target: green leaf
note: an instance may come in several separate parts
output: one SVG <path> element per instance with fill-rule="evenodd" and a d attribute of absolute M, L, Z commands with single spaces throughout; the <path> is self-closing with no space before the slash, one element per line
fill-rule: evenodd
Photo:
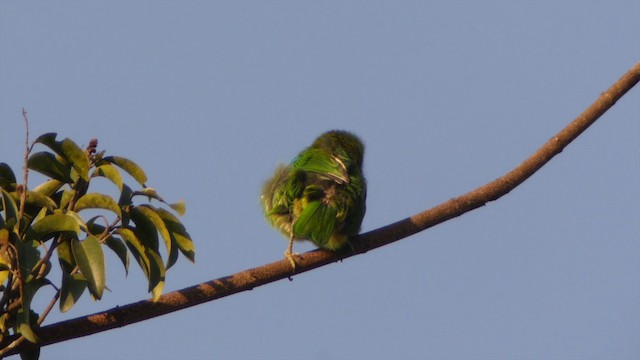
<path fill-rule="evenodd" d="M 195 262 L 195 248 L 190 236 L 183 225 L 175 215 L 163 209 L 157 209 L 156 212 L 162 219 L 176 244 L 178 248 L 190 261 Z"/>
<path fill-rule="evenodd" d="M 59 305 L 60 310 L 62 313 L 66 312 L 72 308 L 81 296 L 87 287 L 87 282 L 82 274 L 78 273 L 71 275 L 63 272 L 62 277 L 62 281 L 60 298 Z"/>
<path fill-rule="evenodd" d="M 97 193 L 90 193 L 84 195 L 77 200 L 74 207 L 74 211 L 78 212 L 84 209 L 90 208 L 95 209 L 97 208 L 109 210 L 113 212 L 120 218 L 122 217 L 121 208 L 114 199 L 109 196 L 103 194 Z"/>
<path fill-rule="evenodd" d="M 125 273 L 128 274 L 129 262 L 129 257 L 126 246 L 122 240 L 114 236 L 110 236 L 105 240 L 105 244 L 116 254 L 123 264 L 125 269 Z"/>
<path fill-rule="evenodd" d="M 38 207 L 43 207 L 49 210 L 53 210 L 58 207 L 53 200 L 47 196 L 35 191 L 27 191 L 27 193 L 25 201 L 25 205 L 30 205 Z M 12 193 L 16 202 L 19 202 L 21 195 L 16 192 Z"/>
<path fill-rule="evenodd" d="M 81 230 L 81 225 L 77 217 L 72 216 L 68 214 L 57 213 L 57 214 L 48 215 L 33 224 L 27 233 L 27 239 L 39 239 L 41 240 L 48 235 L 54 234 L 60 232 L 73 232 L 79 235 Z M 86 225 L 84 225 L 84 226 L 86 230 Z"/>
<path fill-rule="evenodd" d="M 146 196 L 150 198 L 153 198 L 162 202 L 164 202 L 164 199 L 159 195 L 155 189 L 150 187 L 146 187 L 141 190 L 132 192 L 132 196 L 141 195 Z"/>
<path fill-rule="evenodd" d="M 128 159 L 122 157 L 114 156 L 104 157 L 103 160 L 113 164 L 121 168 L 130 175 L 139 183 L 144 186 L 147 180 L 147 177 L 144 171 L 134 162 Z"/>
<path fill-rule="evenodd" d="M 25 311 L 24 308 L 18 310 L 16 317 L 16 324 L 17 332 L 24 336 L 25 339 L 32 343 L 37 343 L 39 340 L 33 331 L 30 324 L 30 310 Z"/>
<path fill-rule="evenodd" d="M 56 179 L 66 183 L 73 183 L 74 181 L 71 175 L 71 171 L 72 167 L 68 164 L 63 163 L 51 153 L 47 152 L 38 152 L 31 155 L 28 160 L 28 168 L 38 172 L 53 179 Z"/>
<path fill-rule="evenodd" d="M 37 318 L 31 318 L 32 315 L 36 315 L 31 309 L 30 305 L 35 293 L 43 286 L 51 283 L 45 279 L 31 279 L 24 283 L 22 295 L 22 306 L 18 311 L 16 317 L 16 327 L 19 333 L 25 337 L 29 341 L 36 344 L 39 340 L 33 331 L 31 326 L 35 324 Z"/>
<path fill-rule="evenodd" d="M 88 233 L 94 235 L 100 239 L 104 236 L 108 237 L 110 235 L 107 230 L 107 227 L 99 224 L 94 223 L 98 219 L 106 220 L 103 216 L 98 215 L 93 217 L 87 221 L 87 225 Z"/>
<path fill-rule="evenodd" d="M 57 200 L 58 204 L 61 209 L 69 207 L 68 206 L 68 205 L 73 198 L 74 196 L 74 191 L 71 191 L 73 190 L 67 188 L 60 191 L 55 194 L 59 196 L 59 200 Z"/>
<path fill-rule="evenodd" d="M 60 214 L 67 215 L 75 219 L 81 231 L 87 233 L 88 231 L 86 223 L 84 221 L 77 212 L 70 210 L 61 209 L 57 209 L 53 211 L 54 216 L 56 214 Z"/>
<path fill-rule="evenodd" d="M 47 196 L 34 191 L 27 191 L 25 201 L 25 206 L 22 219 L 20 232 L 23 233 L 30 227 L 32 222 L 36 219 L 38 215 L 42 214 L 42 210 L 47 211 L 47 210 L 52 211 L 57 208 L 57 206 L 54 200 Z M 22 194 L 17 192 L 10 193 L 17 205 L 20 203 Z"/>
<path fill-rule="evenodd" d="M 185 216 L 184 215 L 186 211 L 186 205 L 184 201 L 181 200 L 175 203 L 169 204 L 169 206 L 181 216 Z"/>
<path fill-rule="evenodd" d="M 9 270 L 0 270 L 0 285 L 4 284 L 5 282 L 8 278 L 9 274 Z M 3 265 L 3 268 L 5 268 L 7 267 Z"/>
<path fill-rule="evenodd" d="M 0 270 L 0 285 L 3 285 L 8 278 L 9 274 L 9 270 Z M 3 268 L 5 267 L 4 265 Z"/>
<path fill-rule="evenodd" d="M 149 282 L 148 291 L 152 291 L 157 288 L 159 283 L 164 282 L 165 274 L 165 268 L 159 255 L 156 251 L 144 246 L 142 242 L 137 237 L 135 233 L 130 229 L 126 228 L 122 228 L 114 231 L 123 238 L 127 246 L 143 271 Z"/>
<path fill-rule="evenodd" d="M 64 185 L 64 184 L 65 183 L 55 179 L 49 179 L 49 180 L 37 186 L 33 191 L 41 194 L 46 196 L 50 196 L 56 192 L 58 190 Z"/>
<path fill-rule="evenodd" d="M 157 252 L 148 249 L 147 254 L 149 258 L 150 262 L 150 268 L 151 272 L 149 282 L 149 291 L 152 292 L 152 301 L 156 301 L 162 293 L 164 286 L 165 278 L 165 274 L 166 270 L 163 264 L 162 260 L 160 256 Z"/>
<path fill-rule="evenodd" d="M 156 213 L 156 209 L 150 206 L 146 205 L 142 205 L 134 208 L 139 212 L 145 216 L 155 227 L 156 229 L 161 235 L 165 243 L 166 248 L 168 253 L 170 254 L 172 249 L 172 243 L 171 236 L 161 217 Z M 153 249 L 157 251 L 157 247 Z M 136 221 L 134 218 L 134 222 Z"/>
<path fill-rule="evenodd" d="M 10 248 L 6 245 L 10 243 L 10 234 L 9 230 L 4 228 L 0 228 L 0 285 L 4 284 L 7 279 L 9 275 L 9 271 L 12 266 L 11 261 L 11 257 L 8 250 Z"/>
<path fill-rule="evenodd" d="M 172 267 L 177 261 L 180 252 L 175 244 L 175 241 L 172 236 L 172 244 L 171 251 L 169 252 L 166 264 L 166 269 L 168 269 Z"/>
<path fill-rule="evenodd" d="M 172 204 L 168 203 L 159 195 L 155 189 L 148 187 L 139 191 L 135 191 L 131 194 L 132 196 L 141 195 L 146 196 L 152 198 L 169 205 L 172 209 L 182 216 L 186 211 L 186 206 L 185 202 L 181 200 L 177 202 Z"/>
<path fill-rule="evenodd" d="M 94 235 L 89 235 L 85 240 L 80 241 L 75 238 L 71 240 L 71 246 L 74 258 L 82 274 L 87 282 L 87 286 L 91 294 L 97 299 L 101 299 L 105 286 L 106 280 L 104 254 L 99 240 Z"/>
<path fill-rule="evenodd" d="M 8 313 L 5 312 L 4 314 L 0 315 L 0 335 L 0 340 L 3 340 L 3 336 L 8 334 L 8 329 L 10 325 L 8 322 L 10 317 Z"/>
<path fill-rule="evenodd" d="M 55 141 L 56 135 L 55 133 L 48 133 L 42 135 L 36 139 L 35 143 L 41 143 L 49 147 L 56 153 L 65 159 L 76 171 L 83 180 L 88 181 L 89 160 L 86 153 L 70 139 L 66 138 L 61 141 Z"/>
<path fill-rule="evenodd" d="M 146 253 L 144 245 L 140 241 L 132 230 L 128 228 L 120 228 L 115 231 L 116 234 L 120 235 L 131 252 L 134 258 L 139 265 L 148 280 L 150 277 L 150 266 L 149 259 Z"/>
<path fill-rule="evenodd" d="M 134 223 L 136 225 L 134 231 L 136 235 L 141 241 L 144 245 L 144 246 L 154 250 L 157 252 L 159 247 L 158 235 L 158 231 L 156 227 L 143 210 L 141 210 L 141 207 L 132 207 L 129 213 L 131 219 Z"/>
<path fill-rule="evenodd" d="M 4 210 L 5 214 L 4 218 L 7 223 L 12 219 L 17 222 L 18 213 L 19 211 L 17 205 L 10 193 L 9 193 L 3 189 L 0 189 L 2 195 L 1 202 L 2 207 Z"/>
<path fill-rule="evenodd" d="M 128 247 L 137 263 L 147 279 L 147 281 L 151 281 L 151 265 L 149 261 L 149 257 L 145 248 L 132 230 L 127 228 L 124 228 L 114 231 L 123 238 Z"/>
<path fill-rule="evenodd" d="M 56 248 L 57 253 L 59 262 L 63 273 L 70 274 L 73 272 L 76 266 L 76 262 L 73 256 L 70 243 L 70 240 L 60 242 Z"/>
<path fill-rule="evenodd" d="M 2 254 L 7 251 L 7 249 L 3 247 L 8 244 L 10 240 L 10 233 L 8 229 L 4 228 L 0 228 L 0 249 L 2 249 L 2 251 L 0 251 L 0 261 L 2 258 Z"/>
<path fill-rule="evenodd" d="M 121 192 L 123 188 L 123 181 L 119 171 L 113 166 L 111 164 L 105 163 L 105 164 L 98 166 L 93 173 L 91 177 L 96 177 L 98 176 L 105 177 L 116 185 Z"/>
<path fill-rule="evenodd" d="M 195 247 L 190 235 L 184 226 L 177 217 L 166 211 L 160 211 L 159 213 L 163 219 L 167 227 L 171 233 L 175 238 L 177 246 L 183 254 L 185 256 L 191 261 L 194 262 L 195 260 Z"/>
<path fill-rule="evenodd" d="M 132 200 L 133 192 L 131 188 L 125 184 L 124 183 L 118 202 L 122 209 L 123 208 L 133 205 Z"/>
<path fill-rule="evenodd" d="M 1 162 L 0 165 L 0 187 L 12 191 L 15 189 L 16 182 L 16 178 L 11 168 L 7 163 Z"/>
<path fill-rule="evenodd" d="M 34 240 L 23 240 L 17 241 L 14 244 L 18 253 L 19 265 L 20 270 L 22 275 L 22 279 L 28 281 L 32 278 L 31 274 L 34 269 L 36 265 L 40 260 L 40 252 L 37 248 L 39 244 Z"/>

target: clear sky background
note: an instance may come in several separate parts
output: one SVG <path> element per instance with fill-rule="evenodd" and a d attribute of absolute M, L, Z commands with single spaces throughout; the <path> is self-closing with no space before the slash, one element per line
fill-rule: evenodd
<path fill-rule="evenodd" d="M 196 244 L 196 264 L 181 259 L 167 274 L 167 292 L 281 259 L 287 242 L 264 221 L 258 201 L 261 186 L 278 162 L 287 162 L 322 132 L 336 128 L 355 132 L 366 142 L 365 170 L 369 186 L 365 232 L 417 213 L 499 177 L 518 164 L 589 105 L 640 58 L 640 1 L 497 1 L 134 1 L 0 2 L 0 159 L 19 172 L 24 142 L 23 106 L 29 113 L 32 137 L 52 130 L 83 145 L 97 136 L 100 149 L 135 160 L 148 172 L 150 184 L 169 200 L 185 199 L 188 207 L 184 221 Z M 640 348 L 640 89 L 636 87 L 554 160 L 506 197 L 451 221 L 391 245 L 283 281 L 138 324 L 43 348 L 43 359 L 275 359 L 638 359 Z M 107 286 L 113 291 L 96 303 L 86 296 L 69 313 L 51 312 L 48 324 L 148 298 L 145 278 L 134 262 L 127 278 L 118 260 L 109 253 Z M 43 288 L 35 303 L 44 306 L 54 292 Z M 297 252 L 313 249 L 311 245 L 295 244 Z"/>

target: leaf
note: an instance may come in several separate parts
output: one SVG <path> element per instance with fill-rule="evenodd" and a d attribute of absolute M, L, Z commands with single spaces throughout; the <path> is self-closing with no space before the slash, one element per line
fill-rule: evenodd
<path fill-rule="evenodd" d="M 9 230 L 2 228 L 0 231 L 0 285 L 4 284 L 8 278 L 9 274 L 9 270 L 11 270 L 12 264 L 10 253 L 8 252 L 9 234 Z"/>
<path fill-rule="evenodd" d="M 70 138 L 65 138 L 61 141 L 55 141 L 56 133 L 47 133 L 42 135 L 35 140 L 36 143 L 41 143 L 47 146 L 67 161 L 76 171 L 83 180 L 88 181 L 89 160 L 86 153 L 76 144 Z"/>
<path fill-rule="evenodd" d="M 163 209 L 157 209 L 156 212 L 162 219 L 176 244 L 178 248 L 190 261 L 195 262 L 195 248 L 190 236 L 183 225 L 175 215 Z"/>
<path fill-rule="evenodd" d="M 122 217 L 122 213 L 120 207 L 115 200 L 109 196 L 103 194 L 97 193 L 90 193 L 82 196 L 77 200 L 74 206 L 74 211 L 78 212 L 84 209 L 90 208 L 97 209 L 95 208 L 109 210 L 113 212 L 120 218 Z"/>
<path fill-rule="evenodd" d="M 9 274 L 9 270 L 1 270 L 0 273 L 0 285 L 4 284 L 5 282 L 8 278 Z"/>
<path fill-rule="evenodd" d="M 56 195 L 59 195 L 59 200 L 57 200 L 58 202 L 59 208 L 63 209 L 68 207 L 68 205 L 73 198 L 74 197 L 74 193 L 75 192 L 70 189 L 64 189 L 64 190 L 57 192 Z"/>
<path fill-rule="evenodd" d="M 65 183 L 55 179 L 49 179 L 49 180 L 37 186 L 33 191 L 49 197 L 62 187 Z"/>
<path fill-rule="evenodd" d="M 0 270 L 0 285 L 4 284 L 5 282 L 8 278 L 9 274 L 9 270 Z"/>
<path fill-rule="evenodd" d="M 71 249 L 77 264 L 82 274 L 87 282 L 87 286 L 91 294 L 97 299 L 101 299 L 105 286 L 106 279 L 104 254 L 100 243 L 96 236 L 90 235 L 82 241 L 75 239 L 71 239 Z"/>
<path fill-rule="evenodd" d="M 16 183 L 16 178 L 11 168 L 7 163 L 1 162 L 0 165 L 0 187 L 4 188 L 10 191 L 14 190 Z"/>
<path fill-rule="evenodd" d="M 166 264 L 166 268 L 167 270 L 173 266 L 177 261 L 180 252 L 175 244 L 175 241 L 172 236 L 172 244 L 171 251 L 169 252 Z"/>
<path fill-rule="evenodd" d="M 5 221 L 8 222 L 12 219 L 17 222 L 18 211 L 19 213 L 18 207 L 12 196 L 7 192 L 3 189 L 0 189 L 2 197 L 1 201 L 2 207 L 5 213 Z"/>
<path fill-rule="evenodd" d="M 105 240 L 105 244 L 116 254 L 123 264 L 125 272 L 128 276 L 129 261 L 129 257 L 126 246 L 122 240 L 114 236 L 110 236 Z"/>
<path fill-rule="evenodd" d="M 133 192 L 131 188 L 125 184 L 124 183 L 118 202 L 122 209 L 123 208 L 133 205 L 132 200 Z"/>
<path fill-rule="evenodd" d="M 136 210 L 143 215 L 152 223 L 155 228 L 161 235 L 165 243 L 167 253 L 171 253 L 172 247 L 172 242 L 171 237 L 161 217 L 156 213 L 156 209 L 150 206 L 146 205 L 142 205 L 135 208 L 134 210 Z M 153 249 L 158 251 L 157 247 Z M 134 222 L 136 221 L 134 218 Z"/>
<path fill-rule="evenodd" d="M 8 329 L 10 325 L 11 324 L 7 324 L 9 320 L 10 316 L 9 313 L 5 313 L 1 315 L 0 316 L 0 340 L 3 340 L 3 336 L 8 334 Z"/>
<path fill-rule="evenodd" d="M 27 281 L 23 287 L 23 297 L 24 295 L 23 304 L 23 308 L 29 308 L 30 304 L 36 293 L 39 289 L 46 285 L 50 285 L 52 283 L 47 279 L 39 278 L 35 278 Z"/>
<path fill-rule="evenodd" d="M 151 290 L 152 296 L 151 301 L 153 302 L 157 302 L 161 295 L 162 295 L 165 282 L 164 280 L 160 282 Z"/>
<path fill-rule="evenodd" d="M 76 262 L 73 256 L 70 243 L 70 240 L 60 242 L 56 248 L 57 253 L 59 262 L 63 273 L 70 274 L 73 272 L 76 266 Z"/>
<path fill-rule="evenodd" d="M 55 209 L 53 213 L 54 215 L 59 214 L 61 214 L 69 216 L 75 219 L 81 231 L 87 233 L 88 231 L 86 223 L 84 221 L 77 212 L 71 210 L 59 209 Z"/>
<path fill-rule="evenodd" d="M 40 252 L 37 248 L 39 244 L 34 240 L 21 240 L 15 242 L 15 246 L 18 253 L 19 265 L 20 270 L 22 277 L 25 281 L 29 281 L 32 277 L 31 274 L 34 269 L 36 265 L 40 260 Z"/>
<path fill-rule="evenodd" d="M 25 311 L 24 308 L 18 310 L 16 317 L 16 324 L 17 332 L 24 336 L 25 339 L 32 343 L 37 343 L 39 340 L 33 331 L 30 325 L 30 310 Z"/>
<path fill-rule="evenodd" d="M 147 177 L 144 171 L 134 162 L 128 159 L 122 157 L 114 156 L 109 156 L 102 159 L 121 168 L 130 175 L 139 183 L 144 186 L 147 180 Z"/>
<path fill-rule="evenodd" d="M 89 233 L 97 236 L 100 237 L 107 229 L 104 225 L 97 224 L 94 222 L 98 219 L 103 217 L 100 216 L 94 216 L 86 222 L 87 228 Z"/>
<path fill-rule="evenodd" d="M 47 196 L 34 191 L 27 191 L 25 199 L 25 205 L 22 217 L 20 233 L 24 233 L 31 225 L 32 223 L 39 215 L 44 216 L 41 210 L 48 211 L 46 210 L 52 211 L 58 207 L 54 200 Z M 22 194 L 17 192 L 10 193 L 17 205 L 20 203 Z"/>
<path fill-rule="evenodd" d="M 35 322 L 35 318 L 31 318 L 32 315 L 36 315 L 31 309 L 30 304 L 35 294 L 42 286 L 50 284 L 49 280 L 40 278 L 36 279 L 27 280 L 23 287 L 22 296 L 22 306 L 18 311 L 16 317 L 16 327 L 19 333 L 25 337 L 29 341 L 36 344 L 39 340 L 33 331 L 31 327 Z"/>
<path fill-rule="evenodd" d="M 30 205 L 39 207 L 43 207 L 49 210 L 52 210 L 58 207 L 52 199 L 47 196 L 35 191 L 27 191 L 25 202 L 25 205 Z M 16 192 L 12 193 L 15 200 L 19 203 L 21 195 Z"/>
<path fill-rule="evenodd" d="M 60 293 L 59 308 L 62 313 L 66 312 L 72 308 L 81 296 L 87 287 L 87 282 L 82 274 L 78 273 L 71 275 L 63 272 L 62 276 L 61 295 Z"/>
<path fill-rule="evenodd" d="M 186 206 L 185 202 L 181 200 L 175 203 L 168 203 L 159 195 L 155 189 L 147 187 L 139 191 L 135 191 L 131 194 L 132 196 L 141 195 L 146 196 L 152 198 L 169 205 L 172 209 L 182 216 L 186 211 Z"/>
<path fill-rule="evenodd" d="M 116 234 L 120 235 L 131 252 L 134 258 L 139 265 L 148 280 L 150 276 L 150 268 L 149 259 L 146 253 L 145 248 L 132 230 L 128 228 L 120 228 L 115 231 Z"/>
<path fill-rule="evenodd" d="M 100 176 L 106 178 L 116 185 L 121 192 L 123 188 L 123 181 L 119 171 L 115 167 L 110 164 L 106 163 L 97 167 L 91 176 L 94 177 Z"/>
<path fill-rule="evenodd" d="M 117 229 L 115 232 L 123 238 L 127 246 L 143 271 L 149 282 L 148 291 L 152 291 L 157 287 L 160 282 L 164 282 L 165 274 L 165 268 L 159 255 L 156 251 L 144 246 L 142 242 L 137 237 L 135 233 L 130 229 L 126 228 Z"/>
<path fill-rule="evenodd" d="M 157 301 L 159 297 L 162 293 L 164 286 L 165 278 L 165 274 L 166 270 L 164 266 L 161 258 L 159 254 L 154 251 L 150 250 L 147 252 L 150 262 L 150 270 L 151 270 L 149 282 L 149 291 L 152 292 L 152 301 Z"/>
<path fill-rule="evenodd" d="M 150 187 L 146 187 L 141 190 L 132 192 L 132 196 L 141 195 L 156 199 L 157 200 L 163 202 L 165 202 L 163 198 L 159 195 L 155 189 Z"/>
<path fill-rule="evenodd" d="M 44 239 L 48 235 L 54 234 L 60 232 L 73 232 L 79 235 L 81 228 L 78 218 L 67 214 L 58 213 L 46 216 L 33 224 L 27 233 L 26 239 Z"/>
<path fill-rule="evenodd" d="M 53 179 L 56 179 L 66 183 L 73 183 L 74 181 L 71 175 L 71 171 L 72 167 L 68 164 L 65 164 L 59 161 L 53 153 L 45 152 L 37 152 L 30 156 L 27 163 L 29 168 Z"/>
<path fill-rule="evenodd" d="M 144 210 L 140 210 L 141 207 L 134 207 L 130 210 L 129 214 L 131 218 L 135 225 L 134 231 L 137 237 L 141 241 L 144 246 L 154 250 L 158 251 L 159 246 L 158 237 L 158 230 L 154 224 L 145 213 Z"/>
<path fill-rule="evenodd" d="M 181 216 L 185 216 L 184 215 L 186 211 L 186 205 L 184 201 L 181 200 L 175 203 L 169 204 L 169 206 Z"/>

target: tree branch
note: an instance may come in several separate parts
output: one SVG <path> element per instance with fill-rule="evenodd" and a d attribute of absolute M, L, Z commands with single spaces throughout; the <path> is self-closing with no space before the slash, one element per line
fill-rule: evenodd
<path fill-rule="evenodd" d="M 352 248 L 337 252 L 332 252 L 319 249 L 302 254 L 296 260 L 297 266 L 293 274 L 288 259 L 282 260 L 162 295 L 156 303 L 147 300 L 42 327 L 35 332 L 41 340 L 39 347 L 93 334 L 145 320 L 247 290 L 279 280 L 383 246 L 404 238 L 482 206 L 505 195 L 527 179 L 556 155 L 591 125 L 640 80 L 640 63 L 638 63 L 607 90 L 590 106 L 569 124 L 513 170 L 491 182 L 425 211 L 392 224 L 358 236 L 352 240 Z M 35 345 L 25 342 L 4 354 L 12 355 Z M 13 339 L 8 339 L 5 343 L 10 343 Z"/>

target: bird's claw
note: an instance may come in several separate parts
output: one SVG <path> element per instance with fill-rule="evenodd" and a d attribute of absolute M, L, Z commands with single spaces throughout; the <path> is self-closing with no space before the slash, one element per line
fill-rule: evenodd
<path fill-rule="evenodd" d="M 292 272 L 295 272 L 296 266 L 296 264 L 294 256 L 299 256 L 299 254 L 298 253 L 294 253 L 288 250 L 284 253 L 285 258 L 288 259 L 292 267 Z"/>

